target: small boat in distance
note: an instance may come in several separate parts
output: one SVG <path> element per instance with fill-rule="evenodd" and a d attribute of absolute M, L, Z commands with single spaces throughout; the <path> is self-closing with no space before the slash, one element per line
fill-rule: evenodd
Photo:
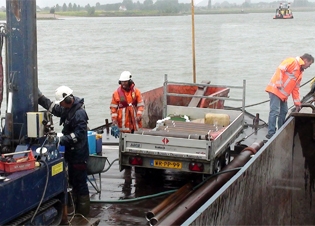
<path fill-rule="evenodd" d="M 285 4 L 280 3 L 279 7 L 276 10 L 275 17 L 274 15 L 273 19 L 293 19 L 293 14 L 291 9 L 290 8 L 290 3 L 283 3 Z"/>

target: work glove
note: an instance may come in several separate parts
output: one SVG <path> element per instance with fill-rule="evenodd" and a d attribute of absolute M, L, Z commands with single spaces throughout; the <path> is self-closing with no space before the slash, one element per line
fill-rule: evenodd
<path fill-rule="evenodd" d="M 142 118 L 141 116 L 137 116 L 136 119 L 137 122 L 139 122 L 143 119 Z"/>
<path fill-rule="evenodd" d="M 111 128 L 111 135 L 115 137 L 116 138 L 120 137 L 119 136 L 119 132 L 120 133 L 119 129 L 117 125 L 112 125 Z"/>
<path fill-rule="evenodd" d="M 295 112 L 299 112 L 301 110 L 301 106 L 297 106 L 299 105 L 295 106 Z"/>

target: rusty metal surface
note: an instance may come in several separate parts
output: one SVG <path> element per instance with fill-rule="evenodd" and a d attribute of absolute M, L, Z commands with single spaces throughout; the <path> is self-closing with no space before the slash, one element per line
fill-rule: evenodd
<path fill-rule="evenodd" d="M 176 192 L 165 199 L 165 200 L 152 210 L 147 213 L 146 215 L 147 221 L 148 219 L 151 225 L 156 225 L 160 219 L 162 219 L 168 214 L 177 206 L 191 194 L 193 190 L 193 186 L 192 183 L 188 183 L 181 188 L 176 191 Z"/>
<path fill-rule="evenodd" d="M 145 106 L 143 117 L 143 128 L 154 128 L 157 120 L 162 119 L 161 117 L 163 114 L 163 91 L 164 93 L 163 87 L 158 87 L 160 88 L 153 89 L 142 94 Z M 189 94 L 193 95 L 199 87 L 195 86 L 175 85 L 170 84 L 168 87 L 168 92 L 170 93 L 185 94 Z M 188 106 L 192 98 L 190 97 L 182 97 L 170 96 L 166 98 L 169 105 L 182 106 Z M 229 92 L 229 89 L 222 87 L 208 87 L 205 92 L 205 96 L 213 95 L 214 96 L 227 96 Z M 214 102 L 213 100 L 209 99 L 202 98 L 198 106 L 204 107 L 217 108 L 223 108 L 224 101 L 220 100 Z"/>
<path fill-rule="evenodd" d="M 157 131 L 180 131 L 205 135 L 206 134 L 207 134 L 211 131 L 215 132 L 220 130 L 222 132 L 224 129 L 224 127 L 216 125 L 212 125 L 203 123 L 191 122 L 185 122 L 169 120 L 165 120 L 163 126 L 159 126 L 157 127 Z"/>
<path fill-rule="evenodd" d="M 211 178 L 204 184 L 196 190 L 185 200 L 181 203 L 171 212 L 164 218 L 159 221 L 157 225 L 180 225 L 191 215 L 202 205 L 220 188 L 229 180 L 231 179 L 231 177 L 237 173 L 237 170 L 232 170 L 244 166 L 247 161 L 252 157 L 250 156 L 254 154 L 264 145 L 263 141 L 258 143 L 255 143 L 250 146 L 246 148 L 237 156 L 233 160 L 230 164 L 225 167 L 222 171 L 227 171 L 226 173 L 220 174 L 216 176 Z"/>
<path fill-rule="evenodd" d="M 171 130 L 161 130 L 159 131 L 147 131 L 135 132 L 138 134 L 148 135 L 155 136 L 163 136 L 172 137 L 189 139 L 200 140 L 210 140 L 208 134 L 206 133 L 202 134 L 190 133 L 190 131 L 180 130 L 180 131 L 178 130 L 175 132 Z"/>
<path fill-rule="evenodd" d="M 314 213 L 315 209 L 313 192 L 314 188 L 315 157 L 314 152 L 315 143 L 312 137 L 314 119 L 300 118 L 290 118 L 280 130 L 277 136 L 273 137 L 246 165 L 207 202 L 186 221 L 183 225 L 290 225 L 315 225 Z M 297 126 L 295 131 L 295 123 Z"/>

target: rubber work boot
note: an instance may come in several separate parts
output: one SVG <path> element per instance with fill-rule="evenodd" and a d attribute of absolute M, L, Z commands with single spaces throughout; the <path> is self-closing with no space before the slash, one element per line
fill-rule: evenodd
<path fill-rule="evenodd" d="M 72 193 L 68 192 L 68 200 L 67 207 L 68 213 L 69 215 L 73 215 L 75 212 L 75 204 L 77 201 L 77 195 L 76 195 Z"/>
<path fill-rule="evenodd" d="M 87 217 L 89 215 L 90 209 L 90 199 L 89 195 L 84 195 L 86 196 L 78 196 L 77 198 L 76 213 L 81 214 L 85 217 Z"/>

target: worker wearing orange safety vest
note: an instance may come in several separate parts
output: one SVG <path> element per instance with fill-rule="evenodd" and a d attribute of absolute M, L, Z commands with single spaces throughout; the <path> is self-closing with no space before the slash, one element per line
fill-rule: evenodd
<path fill-rule="evenodd" d="M 292 95 L 293 101 L 297 111 L 299 111 L 301 107 L 300 97 L 299 90 L 303 72 L 306 69 L 314 62 L 314 58 L 309 54 L 304 54 L 303 56 L 294 58 L 293 57 L 285 59 L 278 67 L 266 88 L 266 92 L 270 93 L 269 94 L 270 102 L 270 109 L 268 121 L 268 133 L 265 138 L 271 138 L 275 134 L 276 130 L 276 123 L 278 118 L 278 129 L 284 124 L 286 115 L 288 111 L 287 100 L 290 95 Z"/>
<path fill-rule="evenodd" d="M 119 83 L 120 85 L 117 90 L 113 93 L 111 102 L 110 107 L 111 112 L 112 124 L 118 126 L 120 132 L 128 133 L 132 133 L 142 128 L 142 117 L 144 109 L 144 104 L 140 90 L 136 88 L 134 83 L 131 79 L 132 75 L 129 71 L 123 71 L 119 79 Z"/>

